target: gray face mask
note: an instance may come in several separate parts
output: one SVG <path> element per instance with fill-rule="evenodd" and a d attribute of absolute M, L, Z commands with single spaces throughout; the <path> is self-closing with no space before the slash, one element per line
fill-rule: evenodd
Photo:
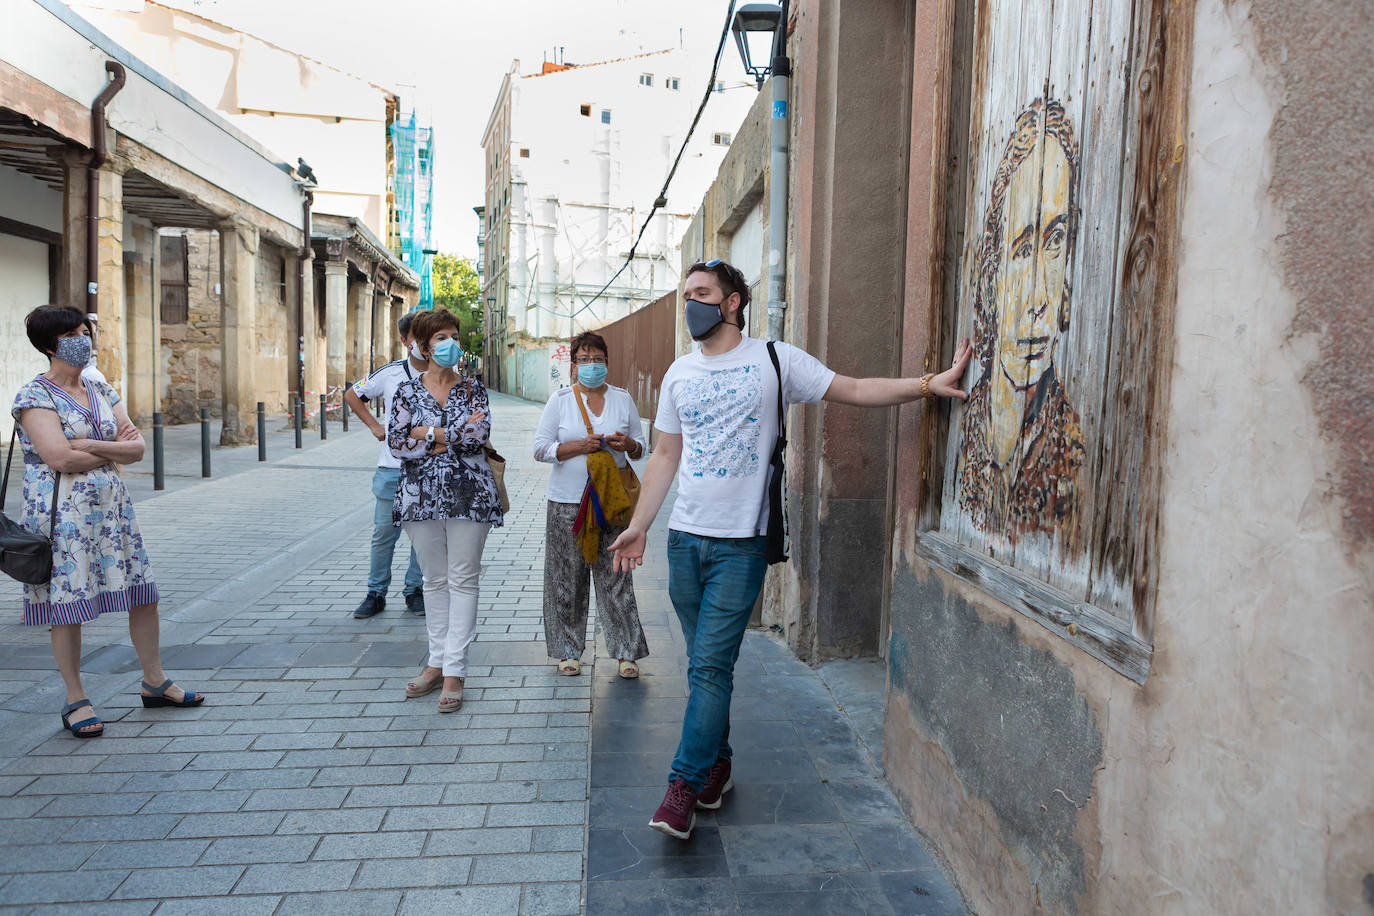
<path fill-rule="evenodd" d="M 79 369 L 87 366 L 93 351 L 92 338 L 84 336 L 58 338 L 56 342 L 55 357 L 70 365 Z"/>

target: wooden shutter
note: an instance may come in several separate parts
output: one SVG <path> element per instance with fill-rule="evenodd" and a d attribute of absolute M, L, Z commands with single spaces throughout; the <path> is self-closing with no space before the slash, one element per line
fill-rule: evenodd
<path fill-rule="evenodd" d="M 160 255 L 161 321 L 165 324 L 185 324 L 189 317 L 189 279 L 187 238 L 183 235 L 160 236 Z"/>
<path fill-rule="evenodd" d="M 973 579 L 1001 600 L 1059 631 L 1131 678 L 1143 681 L 1148 668 L 1150 628 L 1144 607 L 1157 528 L 1149 451 L 1159 428 L 1155 407 L 1167 370 L 1166 342 L 1172 313 L 1172 219 L 1165 204 L 1175 207 L 1173 130 L 1182 120 L 1182 91 L 1166 65 L 1167 0 L 1058 0 L 1052 5 L 1009 0 L 979 0 L 972 14 L 972 59 L 961 187 L 950 197 L 964 208 L 947 216 L 962 248 L 949 254 L 955 282 L 945 326 L 974 343 L 969 399 L 950 418 L 936 528 L 921 539 L 936 563 Z"/>

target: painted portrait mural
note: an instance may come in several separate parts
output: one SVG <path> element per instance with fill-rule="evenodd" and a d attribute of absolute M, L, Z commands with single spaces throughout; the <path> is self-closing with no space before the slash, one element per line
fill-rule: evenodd
<path fill-rule="evenodd" d="M 1079 540 L 1079 479 L 1086 451 L 1079 416 L 1061 380 L 1064 338 L 1072 317 L 1072 271 L 1078 219 L 1077 198 L 1079 153 L 1074 130 L 1060 101 L 1048 97 L 1035 100 L 1018 115 L 994 175 L 973 270 L 973 346 L 981 371 L 970 392 L 961 423 L 957 473 L 959 505 L 976 529 L 1012 540 L 1035 533 L 1057 536 L 1070 548 Z"/>

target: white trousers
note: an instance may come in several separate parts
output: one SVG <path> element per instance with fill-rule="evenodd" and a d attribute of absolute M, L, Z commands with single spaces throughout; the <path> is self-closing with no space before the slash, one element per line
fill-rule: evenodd
<path fill-rule="evenodd" d="M 441 669 L 444 677 L 465 677 L 467 650 L 474 637 L 479 593 L 480 560 L 491 524 L 463 519 L 409 521 L 402 525 L 413 545 L 422 574 L 429 648 L 429 666 Z"/>

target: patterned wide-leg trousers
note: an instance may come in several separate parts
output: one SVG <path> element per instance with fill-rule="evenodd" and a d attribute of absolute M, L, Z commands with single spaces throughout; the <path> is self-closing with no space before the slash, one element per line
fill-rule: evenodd
<path fill-rule="evenodd" d="M 591 579 L 595 584 L 600 624 L 608 652 L 614 658 L 638 660 L 650 654 L 639 619 L 631 572 L 616 573 L 613 568 L 613 556 L 606 548 L 626 529 L 618 526 L 606 526 L 600 533 L 600 552 L 595 565 L 588 569 L 572 529 L 579 505 L 549 501 L 547 511 L 543 611 L 547 653 L 552 659 L 580 658 L 585 648 Z"/>

